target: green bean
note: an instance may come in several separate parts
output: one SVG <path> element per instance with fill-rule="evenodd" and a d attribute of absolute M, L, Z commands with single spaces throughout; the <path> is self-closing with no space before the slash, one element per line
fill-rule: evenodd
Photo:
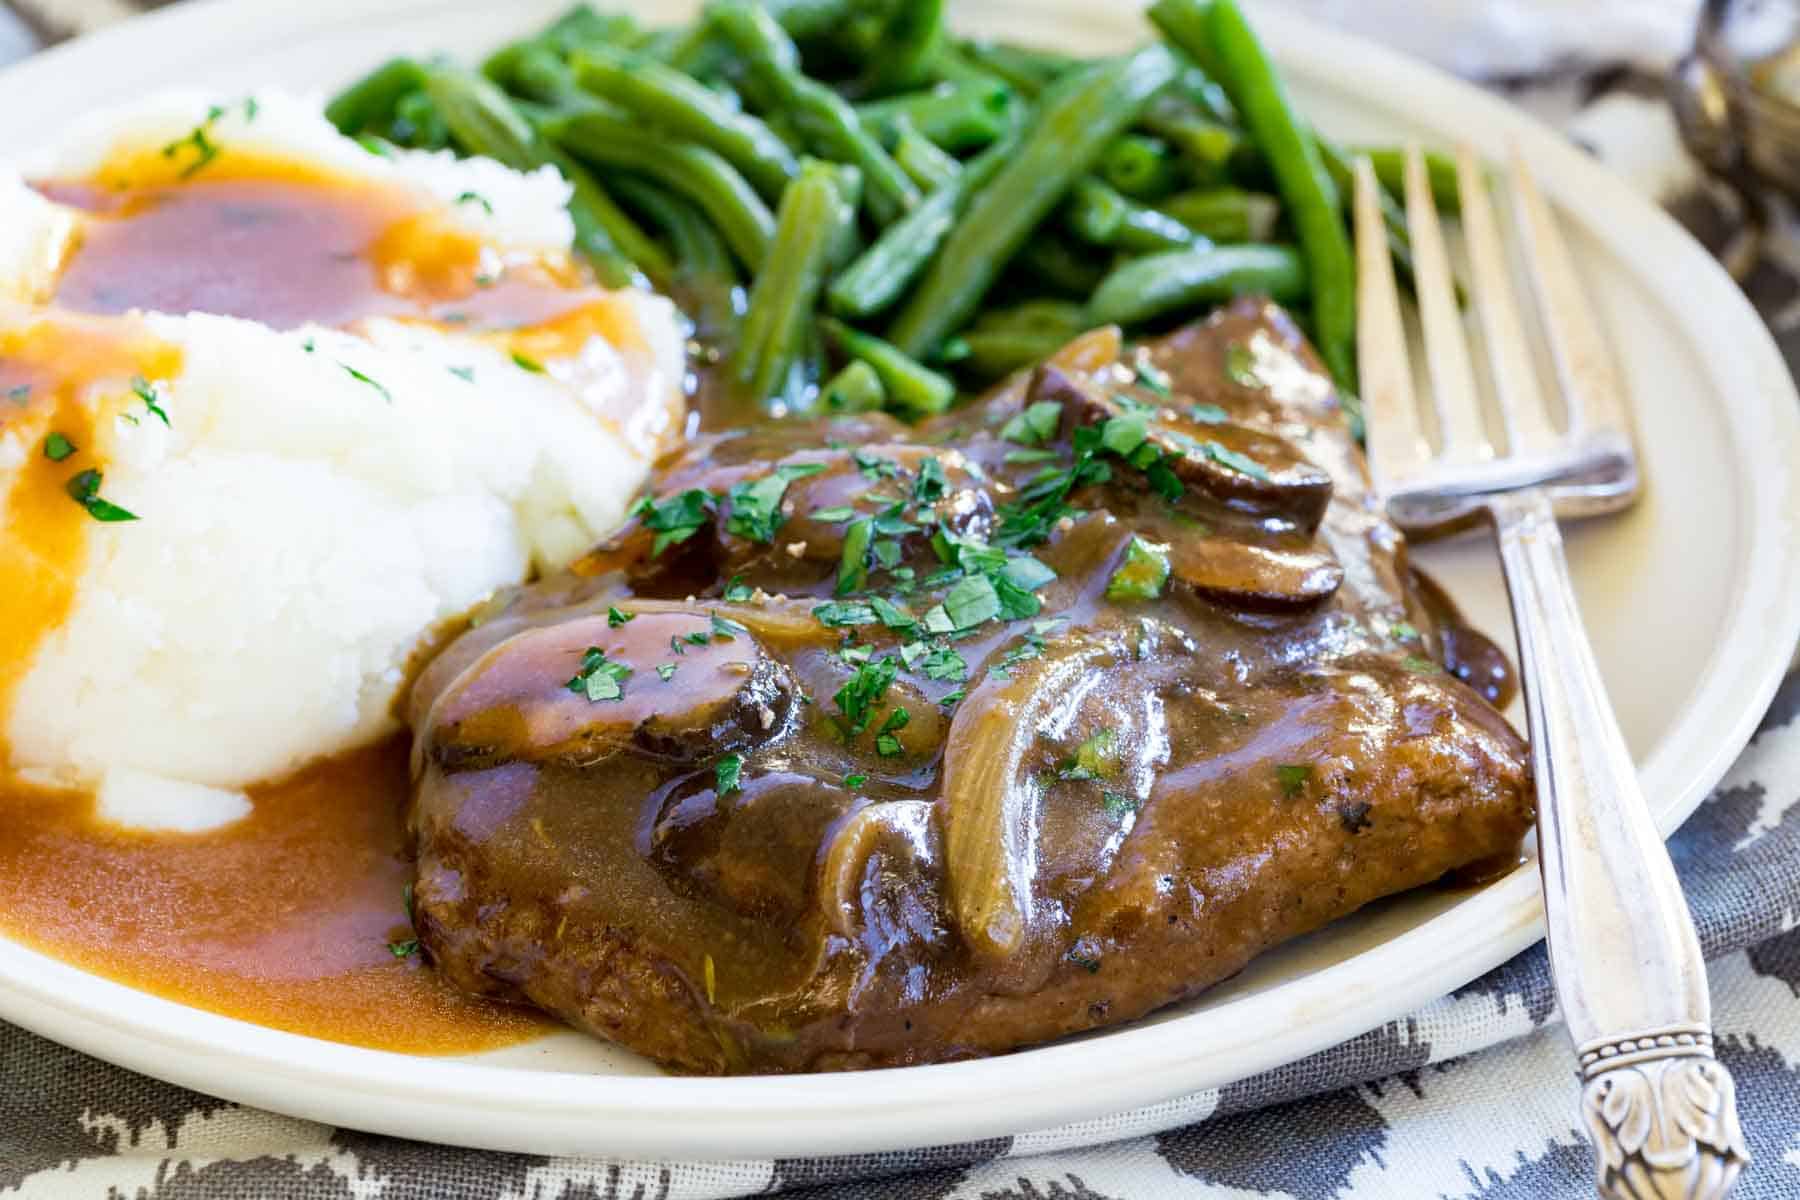
<path fill-rule="evenodd" d="M 1085 306 L 1068 300 L 1040 299 L 1021 303 L 1010 308 L 992 309 L 983 312 L 972 327 L 973 332 L 996 332 L 1001 331 L 1055 333 L 1068 340 L 1088 326 Z"/>
<path fill-rule="evenodd" d="M 850 413 L 879 411 L 885 406 L 886 394 L 879 375 L 870 364 L 860 359 L 852 361 L 822 387 L 822 400 L 827 410 L 838 413 Z"/>
<path fill-rule="evenodd" d="M 1098 179 L 1088 177 L 1077 181 L 1064 205 L 1063 224 L 1073 233 L 1092 243 L 1133 253 L 1150 253 L 1198 245 L 1206 241 L 1170 214 L 1139 205 Z"/>
<path fill-rule="evenodd" d="M 821 290 L 839 228 L 854 221 L 854 212 L 840 188 L 837 166 L 809 159 L 782 195 L 777 226 L 766 265 L 754 282 L 734 363 L 735 376 L 761 401 L 784 391 Z"/>
<path fill-rule="evenodd" d="M 836 161 L 848 162 L 863 172 L 865 199 L 872 218 L 885 225 L 919 202 L 919 190 L 875 139 L 862 127 L 856 113 L 839 94 L 800 73 L 798 53 L 791 39 L 764 9 L 741 3 L 725 3 L 713 9 L 711 18 L 720 32 L 746 60 L 751 79 L 765 92 L 764 106 L 787 108 L 811 149 Z"/>
<path fill-rule="evenodd" d="M 1128 133 L 1116 140 L 1103 154 L 1098 171 L 1101 178 L 1127 197 L 1138 200 L 1153 201 L 1172 193 L 1177 185 L 1177 173 L 1168 143 L 1159 139 Z"/>
<path fill-rule="evenodd" d="M 570 109 L 584 109 L 597 107 L 593 97 L 581 87 L 569 65 L 561 58 L 542 46 L 527 48 L 511 65 L 509 91 L 552 107 Z"/>
<path fill-rule="evenodd" d="M 441 150 L 450 144 L 450 132 L 441 113 L 423 86 L 401 96 L 396 103 L 393 118 L 387 132 L 389 139 L 396 144 L 415 149 Z"/>
<path fill-rule="evenodd" d="M 531 145 L 538 166 L 547 163 L 556 167 L 571 186 L 571 197 L 567 206 L 575 231 L 575 243 L 607 286 L 618 287 L 638 280 L 638 268 L 659 278 L 667 278 L 674 266 L 662 248 L 615 203 L 593 174 L 556 145 L 546 131 L 546 122 L 557 118 L 520 101 L 511 106 L 528 122 L 535 137 Z M 615 257 L 622 257 L 630 278 L 621 278 L 621 268 Z"/>
<path fill-rule="evenodd" d="M 1280 214 L 1279 200 L 1270 195 L 1231 186 L 1216 186 L 1187 191 L 1168 197 L 1158 205 L 1159 209 L 1195 232 L 1216 242 L 1234 243 L 1266 241 L 1272 233 Z"/>
<path fill-rule="evenodd" d="M 424 69 L 411 58 L 397 57 L 387 61 L 337 94 L 324 109 L 325 116 L 340 133 L 348 135 L 388 125 L 401 97 L 422 87 L 424 80 Z"/>
<path fill-rule="evenodd" d="M 968 330 L 945 343 L 944 362 L 981 379 L 995 379 L 1044 360 L 1068 343 L 1071 338 L 1053 331 L 1022 329 Z"/>
<path fill-rule="evenodd" d="M 931 71 L 945 43 L 944 0 L 897 0 L 882 27 L 862 80 L 862 90 L 865 94 L 878 95 L 918 88 L 928 82 Z"/>
<path fill-rule="evenodd" d="M 635 171 L 695 202 L 717 227 L 737 258 L 754 271 L 762 268 L 775 227 L 775 218 L 746 180 L 715 152 L 689 143 L 673 142 L 641 127 L 597 113 L 581 113 L 555 119 L 549 127 L 555 141 L 577 157 L 605 167 Z"/>
<path fill-rule="evenodd" d="M 597 43 L 619 43 L 635 37 L 641 33 L 636 23 L 628 14 L 600 13 L 585 3 L 575 5 L 553 21 L 538 34 L 536 40 L 565 56 L 577 48 Z"/>
<path fill-rule="evenodd" d="M 1041 230 L 1026 243 L 1015 259 L 1015 264 L 1033 279 L 1059 293 L 1086 299 L 1099 284 L 1107 272 L 1107 262 L 1090 248 L 1076 245 L 1064 237 Z"/>
<path fill-rule="evenodd" d="M 1179 73 L 1165 91 L 1166 95 L 1179 97 L 1209 119 L 1228 127 L 1236 128 L 1240 126 L 1240 118 L 1226 91 L 1215 78 L 1200 66 L 1184 62 Z"/>
<path fill-rule="evenodd" d="M 1058 78 L 1084 65 L 1080 59 L 1061 53 L 978 39 L 966 39 L 957 41 L 956 48 L 965 59 L 1002 80 L 1021 95 L 1034 98 Z"/>
<path fill-rule="evenodd" d="M 602 45 L 577 52 L 573 60 L 573 73 L 583 88 L 616 104 L 676 136 L 714 150 L 741 173 L 767 200 L 778 200 L 784 187 L 798 172 L 798 161 L 786 145 L 759 119 L 733 110 L 718 94 L 681 73 L 639 55 Z"/>
<path fill-rule="evenodd" d="M 944 83 L 930 90 L 859 105 L 856 110 L 862 123 L 886 144 L 891 144 L 897 136 L 896 120 L 904 116 L 918 132 L 949 153 L 959 153 L 989 145 L 1012 127 L 1018 103 L 1014 91 L 995 79 L 962 84 Z"/>
<path fill-rule="evenodd" d="M 1456 163 L 1449 155 L 1427 150 L 1423 155 L 1430 191 L 1440 213 L 1453 215 L 1460 212 L 1460 196 Z M 1369 158 L 1377 179 L 1387 191 L 1397 195 L 1404 195 L 1404 149 L 1390 147 L 1364 147 L 1351 150 L 1351 157 L 1365 156 Z"/>
<path fill-rule="evenodd" d="M 930 191 L 941 187 L 953 180 L 962 170 L 960 162 L 919 133 L 908 118 L 902 117 L 897 119 L 898 134 L 893 150 L 896 161 L 921 188 Z"/>
<path fill-rule="evenodd" d="M 1138 117 L 1148 100 L 1175 75 L 1176 62 L 1165 48 L 1153 45 L 1120 60 L 1101 63 L 1058 84 L 1044 99 L 1039 119 L 1025 135 L 1016 153 L 971 200 L 967 214 L 953 229 L 920 286 L 894 321 L 890 339 L 904 351 L 923 354 L 968 320 L 999 273 L 1074 180 L 1087 172 L 1112 140 Z"/>
<path fill-rule="evenodd" d="M 720 237 L 696 206 L 682 197 L 628 173 L 620 172 L 609 180 L 610 187 L 623 200 L 661 229 L 667 238 L 677 266 L 684 275 L 704 279 L 735 280 L 735 270 L 728 251 Z"/>
<path fill-rule="evenodd" d="M 1140 122 L 1141 126 L 1174 147 L 1181 153 L 1194 176 L 1207 181 L 1222 178 L 1234 162 L 1248 147 L 1240 131 L 1202 112 L 1184 97 L 1168 89 L 1150 104 Z"/>
<path fill-rule="evenodd" d="M 1222 83 L 1231 103 L 1235 104 L 1236 98 L 1231 91 L 1209 23 L 1212 0 L 1193 2 L 1167 3 L 1158 0 L 1147 8 L 1145 14 L 1170 45 L 1181 51 L 1185 58 L 1184 66 L 1194 65 L 1204 77 Z"/>
<path fill-rule="evenodd" d="M 881 379 L 891 407 L 908 416 L 926 416 L 945 411 L 955 398 L 955 386 L 951 380 L 925 366 L 896 346 L 879 338 L 856 330 L 833 318 L 823 317 L 819 321 L 820 327 L 844 356 L 866 361 Z"/>
<path fill-rule="evenodd" d="M 1210 36 L 1205 43 L 1223 69 L 1217 73 L 1274 173 L 1287 217 L 1294 226 L 1306 256 L 1319 352 L 1341 390 L 1349 393 L 1355 388 L 1355 270 L 1348 235 L 1340 212 L 1338 194 L 1307 125 L 1295 110 L 1280 78 L 1234 0 L 1213 0 L 1204 13 Z M 1200 10 L 1199 0 L 1158 0 L 1149 10 L 1151 19 L 1166 31 L 1165 14 Z"/>
<path fill-rule="evenodd" d="M 933 192 L 909 213 L 885 229 L 879 238 L 835 279 L 827 295 L 833 311 L 847 318 L 865 319 L 887 309 L 898 300 L 938 251 L 977 191 L 990 182 L 1016 150 L 1022 134 L 1015 129 L 966 164 L 951 182 Z"/>
<path fill-rule="evenodd" d="M 854 10 L 852 0 L 762 0 L 762 4 L 791 37 L 804 40 L 825 36 L 833 32 L 846 21 Z"/>
<path fill-rule="evenodd" d="M 1087 309 L 1092 324 L 1134 325 L 1163 314 L 1227 300 L 1242 294 L 1261 293 L 1283 303 L 1299 300 L 1307 291 L 1307 263 L 1291 246 L 1261 244 L 1209 247 L 1168 252 L 1130 260 L 1113 271 L 1096 290 Z"/>

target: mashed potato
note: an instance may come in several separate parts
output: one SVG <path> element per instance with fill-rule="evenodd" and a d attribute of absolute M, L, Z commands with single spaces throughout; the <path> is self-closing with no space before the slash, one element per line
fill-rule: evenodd
<path fill-rule="evenodd" d="M 122 163 L 182 162 L 202 126 L 224 179 L 232 154 L 305 166 L 319 176 L 377 187 L 385 205 L 475 244 L 484 264 L 566 259 L 571 235 L 559 177 L 437 155 L 375 156 L 336 134 L 309 106 L 275 95 L 213 108 L 204 97 L 166 96 L 90 120 L 0 184 L 0 291 L 26 303 L 0 307 L 0 377 L 14 406 L 0 417 L 0 493 L 6 504 L 0 571 L 28 582 L 0 605 L 20 656 L 0 683 L 0 730 L 11 766 L 100 789 L 108 812 L 130 812 L 132 795 L 221 815 L 241 811 L 231 792 L 388 733 L 409 661 L 436 625 L 531 571 L 561 566 L 618 523 L 680 411 L 683 333 L 671 305 L 646 293 L 581 293 L 568 311 L 524 329 L 467 329 L 420 311 L 363 316 L 343 327 L 276 328 L 224 314 L 155 312 L 81 316 L 46 306 L 94 218 L 46 200 L 22 179 L 103 181 Z M 100 520 L 94 499 L 137 518 Z M 100 472 L 85 505 L 76 476 Z"/>

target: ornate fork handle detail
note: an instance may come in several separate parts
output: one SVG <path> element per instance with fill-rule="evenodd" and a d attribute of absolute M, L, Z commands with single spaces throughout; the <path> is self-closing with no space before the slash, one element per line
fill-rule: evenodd
<path fill-rule="evenodd" d="M 1713 1056 L 1709 1000 L 1702 954 L 1671 863 L 1644 804 L 1630 754 L 1609 702 L 1582 625 L 1550 500 L 1543 490 L 1533 489 L 1489 498 L 1503 560 L 1518 641 L 1539 808 L 1540 844 L 1549 951 L 1559 999 L 1586 1078 L 1582 1113 L 1598 1150 L 1596 1183 L 1602 1195 L 1620 1200 L 1712 1200 L 1727 1194 L 1749 1157 L 1737 1116 L 1733 1078 Z"/>

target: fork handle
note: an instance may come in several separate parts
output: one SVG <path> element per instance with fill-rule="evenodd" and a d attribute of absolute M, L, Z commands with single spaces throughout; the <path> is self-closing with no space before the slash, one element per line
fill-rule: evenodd
<path fill-rule="evenodd" d="M 1630 753 L 1610 703 L 1581 619 L 1550 498 L 1541 489 L 1530 489 L 1490 499 L 1517 635 L 1538 806 L 1538 834 L 1549 952 L 1558 998 L 1586 1080 L 1581 1110 L 1597 1149 L 1598 1190 L 1606 1197 L 1723 1197 L 1748 1159 L 1729 1072 L 1713 1055 L 1705 963 L 1678 880 L 1643 797 Z"/>

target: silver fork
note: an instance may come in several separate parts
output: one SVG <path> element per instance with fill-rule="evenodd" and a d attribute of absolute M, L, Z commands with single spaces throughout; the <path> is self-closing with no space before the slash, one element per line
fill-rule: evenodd
<path fill-rule="evenodd" d="M 1488 519 L 1496 531 L 1517 637 L 1539 811 L 1538 834 L 1549 954 L 1558 996 L 1585 1082 L 1580 1109 L 1596 1150 L 1599 1194 L 1624 1200 L 1723 1198 L 1748 1160 L 1730 1073 L 1713 1055 L 1705 965 L 1679 882 L 1645 804 L 1630 753 L 1604 689 L 1572 587 L 1556 517 L 1616 512 L 1634 501 L 1639 485 L 1631 423 L 1599 326 L 1583 297 L 1556 222 L 1523 162 L 1515 161 L 1508 175 L 1521 254 L 1566 414 L 1562 429 L 1544 399 L 1500 231 L 1484 175 L 1467 146 L 1458 153 L 1458 177 L 1474 307 L 1503 433 L 1503 446 L 1490 442 L 1448 256 L 1420 152 L 1412 145 L 1406 161 L 1406 204 L 1436 443 L 1426 440 L 1372 167 L 1356 162 L 1355 196 L 1361 384 L 1372 473 L 1393 519 L 1410 535 L 1429 537 Z"/>

